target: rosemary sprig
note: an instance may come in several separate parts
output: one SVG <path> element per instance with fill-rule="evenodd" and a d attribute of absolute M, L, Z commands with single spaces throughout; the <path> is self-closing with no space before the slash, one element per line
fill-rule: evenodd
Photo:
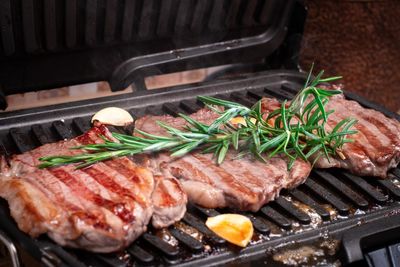
<path fill-rule="evenodd" d="M 169 136 L 159 136 L 144 132 L 138 129 L 134 130 L 141 136 L 132 136 L 115 133 L 111 133 L 118 143 L 104 138 L 104 144 L 90 144 L 72 148 L 85 150 L 82 154 L 71 156 L 54 156 L 39 158 L 42 162 L 38 168 L 46 168 L 66 164 L 77 163 L 76 168 L 86 167 L 97 162 L 116 157 L 169 150 L 173 157 L 182 156 L 196 149 L 202 149 L 203 154 L 213 152 L 218 164 L 222 163 L 230 148 L 238 151 L 239 156 L 250 153 L 260 160 L 280 154 L 286 155 L 289 159 L 288 168 L 292 167 L 297 158 L 308 160 L 313 157 L 315 161 L 321 154 L 329 160 L 330 155 L 337 155 L 344 157 L 340 150 L 345 143 L 353 141 L 346 137 L 357 132 L 351 128 L 357 121 L 351 118 L 347 118 L 341 121 L 329 131 L 325 127 L 329 116 L 335 110 L 324 110 L 330 96 L 343 93 L 339 90 L 327 90 L 318 86 L 322 83 L 336 80 L 342 77 L 322 78 L 323 70 L 312 80 L 312 68 L 304 87 L 290 103 L 284 101 L 279 108 L 267 114 L 262 113 L 260 100 L 251 109 L 238 103 L 207 96 L 201 96 L 197 98 L 220 115 L 212 124 L 207 125 L 183 114 L 179 114 L 187 123 L 186 129 L 180 130 L 172 127 L 162 122 L 157 123 L 169 133 Z M 231 125 L 231 119 L 240 116 L 244 118 L 245 125 Z M 273 126 L 268 122 L 274 121 Z"/>

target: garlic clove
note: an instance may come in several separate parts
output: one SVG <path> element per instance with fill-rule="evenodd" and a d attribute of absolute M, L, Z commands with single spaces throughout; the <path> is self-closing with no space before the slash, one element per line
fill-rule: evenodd
<path fill-rule="evenodd" d="M 250 241 L 252 237 L 254 232 L 252 223 L 249 218 L 239 214 L 221 214 L 214 217 L 209 217 L 205 223 L 208 228 L 220 237 L 232 243 L 241 247 L 246 247 Z"/>
<path fill-rule="evenodd" d="M 125 126 L 130 124 L 134 122 L 134 120 L 130 113 L 123 109 L 116 107 L 109 107 L 102 109 L 99 111 L 92 117 L 91 122 L 97 121 L 104 124 L 116 126 Z"/>

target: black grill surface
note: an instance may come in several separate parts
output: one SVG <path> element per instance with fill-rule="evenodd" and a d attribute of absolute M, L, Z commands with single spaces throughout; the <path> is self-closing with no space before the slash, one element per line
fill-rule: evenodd
<path fill-rule="evenodd" d="M 211 232 L 204 224 L 206 217 L 233 211 L 225 210 L 212 210 L 190 205 L 186 214 L 180 222 L 166 229 L 160 230 L 150 229 L 123 252 L 103 255 L 60 247 L 44 236 L 37 239 L 32 239 L 19 231 L 9 214 L 8 207 L 5 201 L 1 202 L 0 217 L 0 226 L 24 249 L 32 251 L 34 258 L 58 265 L 65 264 L 71 266 L 115 266 L 168 265 L 172 264 L 182 266 L 216 265 L 230 263 L 241 263 L 254 259 L 265 258 L 264 263 L 271 263 L 271 259 L 267 257 L 266 251 L 285 245 L 293 245 L 310 242 L 315 243 L 327 240 L 340 240 L 343 233 L 352 227 L 357 227 L 369 222 L 382 220 L 384 226 L 386 218 L 397 215 L 400 207 L 400 169 L 391 170 L 388 180 L 380 180 L 370 177 L 358 177 L 339 169 L 314 170 L 304 184 L 293 190 L 284 192 L 273 202 L 266 205 L 257 213 L 242 213 L 252 220 L 255 230 L 251 244 L 247 248 L 239 249 L 231 245 Z M 2 152 L 8 155 L 25 152 L 43 144 L 77 136 L 90 128 L 90 116 L 99 109 L 108 106 L 118 106 L 126 109 L 137 118 L 146 113 L 175 115 L 179 112 L 190 114 L 202 107 L 195 99 L 195 95 L 214 95 L 250 106 L 264 96 L 276 97 L 280 99 L 291 98 L 304 83 L 304 75 L 294 72 L 266 72 L 232 81 L 220 81 L 193 87 L 176 87 L 161 91 L 140 92 L 139 95 L 126 95 L 60 105 L 2 114 L 0 121 L 0 136 Z M 346 97 L 359 101 L 364 106 L 378 109 L 389 116 L 398 116 L 351 94 Z"/>

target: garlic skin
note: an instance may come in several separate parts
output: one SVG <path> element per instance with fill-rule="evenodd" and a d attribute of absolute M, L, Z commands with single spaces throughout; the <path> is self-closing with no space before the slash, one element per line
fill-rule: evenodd
<path fill-rule="evenodd" d="M 116 107 L 109 107 L 102 109 L 95 114 L 92 118 L 91 121 L 92 123 L 96 121 L 97 121 L 103 124 L 117 126 L 125 126 L 133 123 L 134 121 L 133 117 L 130 114 L 130 113 L 123 109 Z"/>

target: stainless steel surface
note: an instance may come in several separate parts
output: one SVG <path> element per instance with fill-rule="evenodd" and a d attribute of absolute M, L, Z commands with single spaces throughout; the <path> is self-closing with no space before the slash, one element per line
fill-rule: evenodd
<path fill-rule="evenodd" d="M 21 267 L 17 249 L 13 242 L 10 239 L 4 232 L 0 230 L 0 240 L 2 244 L 6 247 L 10 255 L 11 262 L 13 267 Z"/>

